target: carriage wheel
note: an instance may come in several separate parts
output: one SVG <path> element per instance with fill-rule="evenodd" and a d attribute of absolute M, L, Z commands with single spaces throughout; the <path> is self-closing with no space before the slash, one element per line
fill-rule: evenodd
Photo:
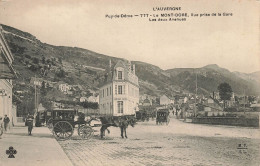
<path fill-rule="evenodd" d="M 84 126 L 80 126 L 78 130 L 78 135 L 81 136 L 82 139 L 89 139 L 93 136 L 94 132 L 94 129 L 93 131 L 92 127 L 85 125 Z"/>
<path fill-rule="evenodd" d="M 66 121 L 60 121 L 56 123 L 53 127 L 53 133 L 56 138 L 61 139 L 69 139 L 73 134 L 74 129 L 70 123 Z"/>
<path fill-rule="evenodd" d="M 52 130 L 53 128 L 53 119 L 51 117 L 47 122 L 47 124 L 46 124 L 49 129 Z"/>

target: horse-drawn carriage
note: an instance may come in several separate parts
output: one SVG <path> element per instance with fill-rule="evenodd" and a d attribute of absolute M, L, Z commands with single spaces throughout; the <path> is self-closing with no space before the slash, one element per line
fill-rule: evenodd
<path fill-rule="evenodd" d="M 90 138 L 94 135 L 94 131 L 93 127 L 101 127 L 100 131 L 100 135 L 102 139 L 105 134 L 105 130 L 109 127 L 112 126 L 116 127 L 120 127 L 121 131 L 121 137 L 124 138 L 123 134 L 127 139 L 126 130 L 127 126 L 129 125 L 134 126 L 136 121 L 134 115 L 126 116 L 105 116 L 90 117 L 90 119 L 86 120 L 85 115 L 84 113 L 78 112 L 76 110 L 72 109 L 55 109 L 51 111 L 51 119 L 50 117 L 47 123 L 48 128 L 53 132 L 54 136 L 58 139 L 66 139 L 70 138 L 73 134 L 74 133 L 74 129 L 78 124 L 78 134 L 81 138 L 85 139 L 89 139 Z M 100 121 L 101 124 L 97 124 L 91 125 L 91 122 L 94 120 Z"/>
<path fill-rule="evenodd" d="M 139 121 L 144 121 L 142 122 L 146 121 L 144 120 L 149 121 L 149 117 L 147 111 L 141 110 L 139 111 L 137 111 L 136 114 L 136 119 Z"/>
<path fill-rule="evenodd" d="M 84 118 L 82 116 L 78 118 L 76 118 L 77 113 L 78 114 L 76 110 L 72 109 L 53 109 L 51 112 L 51 119 L 50 117 L 47 123 L 48 128 L 52 131 L 55 137 L 59 139 L 66 139 L 70 138 L 73 134 L 74 133 L 74 129 L 78 124 L 78 135 L 82 137 L 83 138 L 87 139 L 92 137 L 94 132 L 90 123 L 92 119 L 85 121 L 85 115 Z"/>
<path fill-rule="evenodd" d="M 160 124 L 166 123 L 168 125 L 170 120 L 169 116 L 169 112 L 170 113 L 168 109 L 159 109 L 156 114 L 156 123 L 157 125 Z"/>

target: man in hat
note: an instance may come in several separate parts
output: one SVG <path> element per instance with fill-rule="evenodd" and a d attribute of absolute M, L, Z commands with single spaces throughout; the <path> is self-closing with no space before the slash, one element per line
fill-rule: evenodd
<path fill-rule="evenodd" d="M 28 135 L 32 135 L 31 134 L 33 127 L 33 122 L 34 116 L 30 114 L 29 113 L 26 119 L 26 120 L 28 127 Z"/>
<path fill-rule="evenodd" d="M 8 127 L 10 121 L 9 116 L 8 118 L 6 114 L 3 121 L 4 123 L 4 127 L 5 131 L 7 131 L 7 127 Z"/>

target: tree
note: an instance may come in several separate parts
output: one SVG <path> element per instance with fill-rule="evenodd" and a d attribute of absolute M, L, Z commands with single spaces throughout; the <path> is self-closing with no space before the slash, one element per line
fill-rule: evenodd
<path fill-rule="evenodd" d="M 228 83 L 224 82 L 224 83 L 219 84 L 218 89 L 221 101 L 222 99 L 224 103 L 224 107 L 225 109 L 226 101 L 231 99 L 232 93 L 233 92 L 231 87 Z"/>
<path fill-rule="evenodd" d="M 64 78 L 67 74 L 63 69 L 60 69 L 56 74 L 56 76 L 60 78 Z"/>
<path fill-rule="evenodd" d="M 47 93 L 45 80 L 44 82 L 43 80 L 42 85 L 40 89 L 42 95 L 45 96 Z"/>
<path fill-rule="evenodd" d="M 46 57 L 42 56 L 42 64 L 45 64 L 45 58 Z"/>
<path fill-rule="evenodd" d="M 253 96 L 248 96 L 248 99 L 249 103 L 253 103 L 255 101 L 255 97 Z"/>
<path fill-rule="evenodd" d="M 52 110 L 51 109 L 52 104 L 50 100 L 45 98 L 46 97 L 42 97 L 41 100 L 42 106 L 48 110 Z"/>
<path fill-rule="evenodd" d="M 39 59 L 35 57 L 34 59 L 33 57 L 33 63 L 35 64 L 39 64 Z"/>
<path fill-rule="evenodd" d="M 62 58 L 60 57 L 59 56 L 58 60 L 61 65 L 62 63 Z"/>
<path fill-rule="evenodd" d="M 204 105 L 200 103 L 198 103 L 197 106 L 198 111 L 204 111 Z"/>
<path fill-rule="evenodd" d="M 52 60 L 48 59 L 45 61 L 49 64 L 52 62 L 50 61 Z"/>

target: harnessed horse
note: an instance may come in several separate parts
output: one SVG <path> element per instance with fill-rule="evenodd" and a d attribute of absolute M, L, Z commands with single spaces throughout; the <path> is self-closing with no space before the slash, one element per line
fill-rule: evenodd
<path fill-rule="evenodd" d="M 107 130 L 109 134 L 111 132 L 108 129 L 108 127 L 114 126 L 115 127 L 120 127 L 121 133 L 121 137 L 124 138 L 124 135 L 126 139 L 127 137 L 126 130 L 129 124 L 130 125 L 133 127 L 135 126 L 136 122 L 135 118 L 127 117 L 117 117 L 119 118 L 111 117 L 100 117 L 101 123 L 102 121 L 102 126 L 100 130 L 100 134 L 102 139 L 105 135 L 105 130 Z"/>

